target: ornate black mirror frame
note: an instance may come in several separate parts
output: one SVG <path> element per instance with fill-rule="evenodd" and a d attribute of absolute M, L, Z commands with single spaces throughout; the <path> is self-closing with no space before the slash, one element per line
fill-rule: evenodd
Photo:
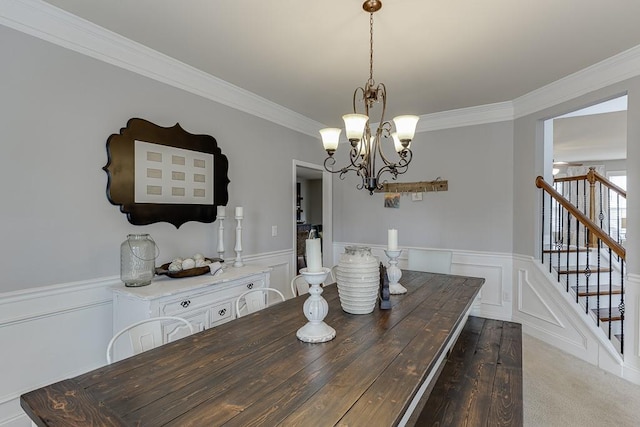
<path fill-rule="evenodd" d="M 228 159 L 221 152 L 214 137 L 207 135 L 195 135 L 187 132 L 177 123 L 174 127 L 164 128 L 140 118 L 132 118 L 127 122 L 127 126 L 121 129 L 119 134 L 111 134 L 106 143 L 108 162 L 103 168 L 108 176 L 106 192 L 108 200 L 115 205 L 119 205 L 121 212 L 125 213 L 129 222 L 135 225 L 144 225 L 160 222 L 168 222 L 178 228 L 187 221 L 196 221 L 208 223 L 215 221 L 218 206 L 225 206 L 228 201 Z M 165 151 L 162 146 L 173 147 L 165 150 L 169 155 L 173 149 L 178 154 L 177 159 L 181 154 L 193 152 L 194 156 L 204 158 L 193 160 L 204 166 L 208 162 L 213 163 L 205 169 L 209 173 L 197 173 L 199 182 L 202 188 L 198 189 L 201 196 L 207 195 L 211 203 L 197 204 L 192 200 L 187 203 L 155 203 L 151 201 L 136 202 L 136 141 L 148 144 L 153 144 Z M 155 189 L 147 199 L 153 199 L 153 195 L 169 191 L 161 186 L 147 186 Z M 162 175 L 161 169 L 153 169 L 155 174 Z M 185 174 L 177 172 L 183 179 Z"/>

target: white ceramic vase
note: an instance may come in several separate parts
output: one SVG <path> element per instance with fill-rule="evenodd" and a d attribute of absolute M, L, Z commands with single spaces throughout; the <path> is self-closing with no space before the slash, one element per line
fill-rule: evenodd
<path fill-rule="evenodd" d="M 336 271 L 336 280 L 342 309 L 346 312 L 352 314 L 370 314 L 374 309 L 379 293 L 379 262 L 377 258 L 371 254 L 371 250 L 369 247 L 357 246 L 346 246 L 345 253 L 341 255 Z"/>

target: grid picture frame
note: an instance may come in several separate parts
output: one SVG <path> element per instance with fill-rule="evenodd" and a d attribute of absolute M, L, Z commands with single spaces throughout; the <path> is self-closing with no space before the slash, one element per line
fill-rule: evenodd
<path fill-rule="evenodd" d="M 225 206 L 228 201 L 228 158 L 222 153 L 214 136 L 190 134 L 177 123 L 171 127 L 162 127 L 141 118 L 131 118 L 120 132 L 109 137 L 106 144 L 108 160 L 103 169 L 108 175 L 106 194 L 112 204 L 120 206 L 120 211 L 126 215 L 129 222 L 135 225 L 146 225 L 158 222 L 169 222 L 177 228 L 188 221 L 211 222 L 216 220 L 217 206 Z"/>

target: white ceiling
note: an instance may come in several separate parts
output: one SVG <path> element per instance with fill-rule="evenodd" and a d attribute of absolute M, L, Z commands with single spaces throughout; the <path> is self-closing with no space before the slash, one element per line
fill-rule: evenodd
<path fill-rule="evenodd" d="M 374 15 L 374 79 L 386 85 L 388 92 L 387 119 L 398 114 L 426 114 L 511 100 L 640 44 L 640 0 L 547 0 L 525 1 L 503 0 L 383 0 L 383 9 Z M 361 9 L 362 0 L 334 0 L 312 1 L 290 0 L 267 1 L 245 0 L 144 0 L 128 1 L 96 0 L 45 0 L 51 4 L 324 124 L 341 127 L 341 115 L 351 111 L 353 90 L 368 79 L 369 57 L 369 15 Z"/>

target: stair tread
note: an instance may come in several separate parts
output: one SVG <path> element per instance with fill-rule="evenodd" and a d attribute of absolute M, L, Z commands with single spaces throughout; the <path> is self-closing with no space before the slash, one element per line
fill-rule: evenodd
<path fill-rule="evenodd" d="M 600 292 L 597 291 L 597 285 L 593 284 L 588 287 L 588 291 L 586 286 L 580 286 L 576 288 L 576 286 L 572 286 L 572 289 L 577 292 L 580 297 L 603 295 L 609 295 L 610 292 L 613 295 L 617 295 L 622 294 L 622 288 L 617 285 L 612 285 L 610 289 L 609 284 L 604 284 L 600 283 Z"/>
<path fill-rule="evenodd" d="M 545 249 L 544 248 L 543 253 L 575 253 L 580 252 L 580 253 L 589 251 L 590 252 L 594 250 L 594 248 L 581 247 L 579 248 L 571 247 L 573 248 L 563 248 Z"/>
<path fill-rule="evenodd" d="M 568 268 L 565 266 L 559 266 L 562 268 L 557 272 L 560 274 L 584 274 L 587 265 L 578 265 L 580 266 L 573 265 L 569 265 Z M 596 274 L 599 270 L 602 273 L 611 272 L 615 270 L 613 270 L 607 267 L 600 266 L 600 269 L 598 270 L 597 265 L 589 265 L 589 270 L 590 268 L 592 274 Z"/>
<path fill-rule="evenodd" d="M 595 315 L 599 317 L 600 321 L 617 321 L 622 320 L 622 315 L 618 307 L 613 307 L 609 308 L 591 309 Z M 611 315 L 609 315 L 609 310 L 611 310 Z"/>

